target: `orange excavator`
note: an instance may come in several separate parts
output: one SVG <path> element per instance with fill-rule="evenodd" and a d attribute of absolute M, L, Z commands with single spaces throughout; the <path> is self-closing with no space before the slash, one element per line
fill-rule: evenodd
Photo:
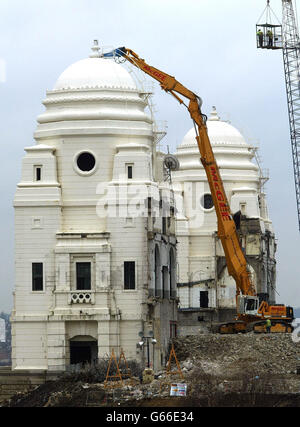
<path fill-rule="evenodd" d="M 293 328 L 291 324 L 294 318 L 293 313 L 293 308 L 278 304 L 270 306 L 265 300 L 260 303 L 249 273 L 246 260 L 241 247 L 235 224 L 226 195 L 219 170 L 208 135 L 206 123 L 207 117 L 201 112 L 202 102 L 201 98 L 181 84 L 175 78 L 156 68 L 149 65 L 133 51 L 124 46 L 102 56 L 113 57 L 121 62 L 126 60 L 159 82 L 162 89 L 173 96 L 178 102 L 186 107 L 194 123 L 197 141 L 201 157 L 201 161 L 206 173 L 218 221 L 218 237 L 220 238 L 226 259 L 228 272 L 234 279 L 236 283 L 236 295 L 237 317 L 231 321 L 218 325 L 217 332 L 225 333 L 247 332 L 253 330 L 257 332 L 264 332 L 267 318 L 271 320 L 271 332 L 292 332 Z M 188 106 L 179 96 L 189 99 Z"/>

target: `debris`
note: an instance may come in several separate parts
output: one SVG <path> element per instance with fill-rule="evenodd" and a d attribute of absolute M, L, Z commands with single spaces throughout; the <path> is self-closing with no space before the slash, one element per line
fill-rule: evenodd
<path fill-rule="evenodd" d="M 148 368 L 146 368 L 143 373 L 143 384 L 147 384 L 151 383 L 154 379 L 154 373 L 152 369 Z"/>
<path fill-rule="evenodd" d="M 173 342 L 177 357 L 183 367 L 189 369 L 192 363 L 194 365 L 191 372 L 195 369 L 195 365 L 200 366 L 207 374 L 222 375 L 225 371 L 227 375 L 235 375 L 247 369 L 252 371 L 256 375 L 268 373 L 273 374 L 284 374 L 297 371 L 297 366 L 300 373 L 300 367 L 298 359 L 300 352 L 300 343 L 295 343 L 291 338 L 290 334 L 275 334 L 271 336 L 259 335 L 252 333 L 246 334 L 228 335 L 210 334 L 203 334 L 196 336 L 177 337 Z"/>
<path fill-rule="evenodd" d="M 187 361 L 184 361 L 182 365 L 184 369 L 185 368 L 188 371 L 192 369 L 194 367 L 193 363 L 189 360 L 185 360 Z"/>
<path fill-rule="evenodd" d="M 250 334 L 245 335 L 241 334 L 224 336 L 208 334 L 199 336 L 179 337 L 173 341 L 178 367 L 185 373 L 184 381 L 172 379 L 165 370 L 154 373 L 152 369 L 141 371 L 130 378 L 123 378 L 123 388 L 105 387 L 108 359 L 105 369 L 101 366 L 102 380 L 96 367 L 84 370 L 82 376 L 64 375 L 58 381 L 50 381 L 29 392 L 16 395 L 1 405 L 10 407 L 26 406 L 43 407 L 118 406 L 173 406 L 218 406 L 218 403 L 253 406 L 262 404 L 262 400 L 271 406 L 277 405 L 279 401 L 281 406 L 300 405 L 299 357 L 300 343 L 294 343 L 289 335 L 283 334 L 269 337 Z M 170 396 L 172 384 L 187 384 L 186 396 Z M 149 381 L 140 383 L 139 374 L 144 379 Z M 129 367 L 133 366 L 132 361 L 128 361 Z"/>

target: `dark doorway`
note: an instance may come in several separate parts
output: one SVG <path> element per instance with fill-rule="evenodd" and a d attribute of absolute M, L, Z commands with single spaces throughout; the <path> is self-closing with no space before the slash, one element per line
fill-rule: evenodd
<path fill-rule="evenodd" d="M 208 295 L 208 291 L 200 291 L 200 308 L 208 308 L 209 300 Z"/>
<path fill-rule="evenodd" d="M 70 363 L 73 364 L 80 364 L 82 365 L 95 363 L 97 359 L 97 351 L 98 353 L 97 343 L 93 341 L 71 341 L 70 344 Z"/>

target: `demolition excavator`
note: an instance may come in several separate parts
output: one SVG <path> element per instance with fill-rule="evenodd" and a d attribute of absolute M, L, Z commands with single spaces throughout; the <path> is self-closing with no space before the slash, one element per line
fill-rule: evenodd
<path fill-rule="evenodd" d="M 226 260 L 228 272 L 234 279 L 236 283 L 236 299 L 237 315 L 235 319 L 217 326 L 217 332 L 226 333 L 249 332 L 249 331 L 264 332 L 266 319 L 271 319 L 271 332 L 292 332 L 293 308 L 281 304 L 269 305 L 267 301 L 260 301 L 248 270 L 246 260 L 239 239 L 235 223 L 227 198 L 222 180 L 209 138 L 206 123 L 208 117 L 201 112 L 202 102 L 201 98 L 181 84 L 172 76 L 148 64 L 133 51 L 124 47 L 122 47 L 102 56 L 107 57 L 114 57 L 117 61 L 121 62 L 126 60 L 159 82 L 162 89 L 173 96 L 179 103 L 186 107 L 194 123 L 197 143 L 200 151 L 201 161 L 206 173 L 217 217 L 218 227 L 218 236 L 221 241 Z M 187 105 L 181 96 L 189 100 Z"/>

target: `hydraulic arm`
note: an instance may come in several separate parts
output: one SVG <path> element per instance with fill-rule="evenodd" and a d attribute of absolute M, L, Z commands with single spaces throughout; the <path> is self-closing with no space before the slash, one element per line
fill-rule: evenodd
<path fill-rule="evenodd" d="M 249 330 L 249 324 L 255 328 L 257 324 L 267 317 L 273 318 L 274 332 L 290 332 L 292 328 L 289 323 L 293 318 L 292 310 L 283 306 L 269 306 L 264 300 L 258 308 L 258 298 L 248 270 L 246 260 L 240 244 L 239 239 L 219 170 L 210 142 L 206 124 L 207 117 L 201 111 L 202 101 L 200 97 L 177 81 L 174 77 L 156 68 L 149 65 L 132 50 L 123 47 L 103 56 L 122 57 L 141 70 L 159 82 L 162 89 L 173 96 L 181 104 L 187 108 L 194 123 L 197 143 L 199 148 L 202 163 L 206 173 L 218 221 L 218 235 L 221 241 L 225 255 L 228 272 L 234 279 L 236 283 L 236 300 L 238 317 L 234 320 L 219 326 L 218 332 L 230 333 Z M 181 97 L 185 97 L 188 101 L 187 105 Z"/>
<path fill-rule="evenodd" d="M 221 240 L 226 259 L 229 274 L 235 279 L 237 287 L 237 295 L 241 295 L 255 296 L 256 292 L 247 269 L 247 265 L 245 257 L 241 248 L 236 230 L 235 223 L 232 217 L 223 184 L 208 135 L 206 123 L 207 118 L 201 111 L 202 99 L 177 81 L 174 77 L 167 74 L 160 70 L 149 65 L 132 50 L 123 47 L 116 50 L 114 55 L 123 57 L 129 62 L 143 71 L 159 82 L 162 89 L 174 96 L 177 101 L 187 107 L 195 126 L 196 138 L 201 156 L 201 161 L 205 170 L 207 177 L 216 212 L 218 223 L 218 235 Z M 190 100 L 187 106 L 180 96 Z"/>

